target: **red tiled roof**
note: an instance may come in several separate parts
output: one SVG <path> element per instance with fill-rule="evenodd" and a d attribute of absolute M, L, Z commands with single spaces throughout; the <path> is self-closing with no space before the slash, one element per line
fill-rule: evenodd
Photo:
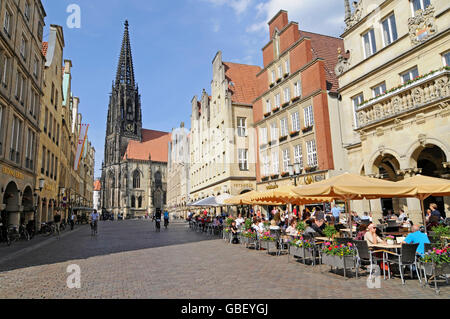
<path fill-rule="evenodd" d="M 300 30 L 300 37 L 309 37 L 311 40 L 311 44 L 313 51 L 313 58 L 320 58 L 324 59 L 325 65 L 325 70 L 327 81 L 332 85 L 329 89 L 330 91 L 337 92 L 338 86 L 339 86 L 337 78 L 335 74 L 335 67 L 338 61 L 338 48 L 341 48 L 342 52 L 345 52 L 344 47 L 344 43 L 342 39 L 333 37 L 310 32 Z"/>
<path fill-rule="evenodd" d="M 94 191 L 100 191 L 101 189 L 101 184 L 100 180 L 95 180 L 94 183 Z"/>
<path fill-rule="evenodd" d="M 48 48 L 48 42 L 43 42 L 42 45 L 42 52 L 43 56 L 46 56 Z"/>
<path fill-rule="evenodd" d="M 150 155 L 152 161 L 159 162 L 168 162 L 168 144 L 171 139 L 171 134 L 166 132 L 151 130 L 142 129 L 142 142 L 136 141 L 133 140 L 129 141 L 127 149 L 123 158 L 126 159 L 143 160 L 148 161 Z"/>
<path fill-rule="evenodd" d="M 257 81 L 256 74 L 260 72 L 261 68 L 258 66 L 247 65 L 228 62 L 222 62 L 225 66 L 225 75 L 229 82 L 229 90 L 232 94 L 232 102 L 246 104 L 250 104 L 258 97 L 257 90 Z"/>

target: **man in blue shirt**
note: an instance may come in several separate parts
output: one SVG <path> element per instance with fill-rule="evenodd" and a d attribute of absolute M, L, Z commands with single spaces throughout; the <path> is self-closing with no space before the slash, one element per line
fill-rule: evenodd
<path fill-rule="evenodd" d="M 339 222 L 339 217 L 341 212 L 340 208 L 338 208 L 336 204 L 334 204 L 332 210 L 331 208 L 331 212 L 335 220 L 335 223 L 338 224 Z"/>
<path fill-rule="evenodd" d="M 404 243 L 410 244 L 414 244 L 419 243 L 419 245 L 417 248 L 416 253 L 422 255 L 424 254 L 424 244 L 426 243 L 430 243 L 428 236 L 425 233 L 425 229 L 422 225 L 419 229 L 419 225 L 413 225 L 411 229 L 412 233 L 411 233 L 405 238 Z"/>

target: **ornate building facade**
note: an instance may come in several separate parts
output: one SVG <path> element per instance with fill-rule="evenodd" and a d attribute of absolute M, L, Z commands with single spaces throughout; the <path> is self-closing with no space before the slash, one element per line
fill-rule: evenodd
<path fill-rule="evenodd" d="M 120 213 L 127 217 L 142 216 L 153 213 L 157 210 L 162 210 L 166 203 L 166 187 L 168 144 L 170 140 L 170 133 L 142 129 L 142 122 L 141 101 L 138 87 L 135 81 L 128 25 L 126 20 L 122 45 L 115 82 L 113 84 L 108 111 L 106 131 L 104 161 L 102 169 L 102 181 L 101 193 L 102 207 L 116 216 Z"/>
<path fill-rule="evenodd" d="M 345 22 L 347 26 L 343 36 L 345 47 L 348 51 L 340 55 L 336 71 L 339 77 L 340 92 L 342 100 L 339 106 L 342 121 L 343 141 L 346 151 L 347 170 L 359 174 L 396 181 L 419 174 L 450 179 L 450 45 L 450 5 L 448 1 L 431 0 L 389 1 L 360 0 L 351 11 L 349 0 L 345 0 Z M 369 210 L 376 212 L 374 219 L 379 220 L 382 210 L 403 208 L 407 210 L 415 223 L 422 223 L 422 217 L 419 201 L 415 199 L 388 199 L 366 202 L 353 202 L 354 209 L 358 211 Z M 441 212 L 449 211 L 450 197 L 431 197 L 425 201 L 426 209 L 431 201 L 437 203 Z"/>

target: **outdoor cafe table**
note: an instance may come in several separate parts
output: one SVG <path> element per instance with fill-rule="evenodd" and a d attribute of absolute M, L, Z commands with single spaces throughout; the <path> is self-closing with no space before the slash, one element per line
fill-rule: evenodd
<path fill-rule="evenodd" d="M 401 249 L 402 245 L 400 244 L 386 244 L 382 243 L 376 244 L 370 244 L 369 242 L 368 246 L 373 249 L 373 248 L 385 250 L 395 250 L 396 253 L 398 253 L 398 249 Z M 387 256 L 387 252 L 384 251 L 383 254 L 383 264 L 387 263 L 386 262 Z M 389 280 L 390 278 L 390 271 L 389 273 Z M 385 275 L 384 278 L 385 280 Z"/>

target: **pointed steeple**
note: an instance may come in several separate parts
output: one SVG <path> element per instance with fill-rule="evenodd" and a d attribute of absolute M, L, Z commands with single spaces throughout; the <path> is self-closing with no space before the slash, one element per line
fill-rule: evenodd
<path fill-rule="evenodd" d="M 134 67 L 133 66 L 131 47 L 128 27 L 129 25 L 127 19 L 125 22 L 125 27 L 122 44 L 120 56 L 118 66 L 116 77 L 116 81 L 115 86 L 117 87 L 123 83 L 133 88 L 135 87 Z"/>

